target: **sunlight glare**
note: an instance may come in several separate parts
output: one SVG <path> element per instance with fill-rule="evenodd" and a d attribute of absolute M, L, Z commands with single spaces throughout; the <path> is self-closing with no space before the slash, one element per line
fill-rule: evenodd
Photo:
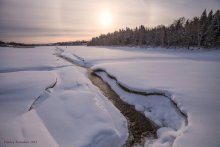
<path fill-rule="evenodd" d="M 103 11 L 102 13 L 101 11 L 100 18 L 100 22 L 102 26 L 107 27 L 111 25 L 112 23 L 112 16 L 110 12 L 108 11 Z"/>

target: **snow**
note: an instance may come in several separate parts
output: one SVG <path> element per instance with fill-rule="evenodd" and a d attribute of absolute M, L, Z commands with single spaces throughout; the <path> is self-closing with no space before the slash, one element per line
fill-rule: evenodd
<path fill-rule="evenodd" d="M 86 76 L 73 67 L 68 67 L 62 69 L 58 71 L 59 77 L 58 85 L 54 89 L 50 97 L 48 100 L 36 108 L 37 111 L 47 127 L 51 132 L 58 143 L 63 146 L 118 146 L 122 145 L 125 141 L 127 137 L 127 126 L 125 118 L 120 114 L 116 108 L 109 102 L 104 97 L 96 88 L 92 86 L 91 82 L 86 78 Z M 56 110 L 56 112 L 52 111 L 47 110 Z"/>
<path fill-rule="evenodd" d="M 1 62 L 0 63 L 0 72 L 6 72 L 22 70 L 24 71 L 29 70 L 40 70 L 38 69 L 45 70 L 54 67 L 55 63 L 56 63 L 55 56 L 52 55 L 54 51 L 53 50 L 54 47 L 48 47 L 48 49 L 43 48 L 45 47 L 33 48 L 15 48 L 1 47 L 0 50 L 1 54 L 0 55 Z M 44 54 L 41 53 L 44 52 Z M 48 57 L 49 55 L 49 59 Z"/>
<path fill-rule="evenodd" d="M 220 51 L 216 50 L 208 51 L 204 50 L 194 51 L 182 50 L 146 49 L 134 48 L 92 47 L 69 47 L 64 51 L 70 54 L 74 54 L 84 59 L 87 64 L 91 66 L 92 69 L 104 69 L 107 73 L 116 77 L 119 83 L 130 89 L 149 92 L 150 91 L 164 92 L 170 95 L 170 99 L 175 102 L 180 110 L 186 114 L 188 123 L 187 126 L 176 125 L 172 124 L 179 121 L 182 122 L 175 113 L 171 113 L 169 106 L 165 103 L 160 103 L 161 100 L 156 100 L 158 97 L 143 100 L 153 104 L 157 103 L 156 109 L 158 114 L 155 115 L 145 114 L 146 115 L 159 124 L 160 123 L 159 118 L 167 118 L 166 122 L 169 124 L 164 127 L 160 128 L 157 132 L 159 138 L 155 140 L 146 142 L 145 146 L 155 147 L 158 146 L 172 146 L 176 147 L 195 146 L 203 147 L 212 146 L 219 146 L 220 126 L 219 128 L 220 120 L 219 114 L 220 108 L 220 87 Z M 146 110 L 142 107 L 149 104 L 143 104 L 139 98 L 126 96 L 116 87 L 114 90 L 118 90 L 117 92 L 123 99 L 129 103 L 133 103 L 137 110 L 145 111 Z M 113 87 L 115 83 L 103 75 L 101 76 Z M 162 104 L 167 105 L 162 108 Z"/>
<path fill-rule="evenodd" d="M 39 47 L 35 48 L 0 48 L 0 79 L 1 83 L 0 90 L 0 138 L 0 146 L 4 147 L 17 146 L 25 147 L 34 146 L 38 147 L 43 146 L 60 146 L 64 147 L 75 146 L 75 147 L 82 146 L 120 146 L 124 144 L 128 136 L 127 123 L 123 115 L 103 95 L 87 78 L 85 69 L 79 68 L 68 62 L 59 58 L 55 55 L 57 51 L 55 47 Z M 34 108 L 28 111 L 31 106 Z M 50 86 L 56 83 L 54 87 Z"/>
<path fill-rule="evenodd" d="M 21 71 L 23 72 L 2 73 L 0 75 L 0 79 L 1 83 L 0 90 L 1 95 L 0 96 L 1 103 L 0 104 L 0 118 L 1 116 L 0 122 L 7 120 L 9 120 L 18 115 L 21 115 L 26 112 L 31 104 L 44 90 L 53 80 L 53 74 L 50 72 L 45 72 Z"/>
<path fill-rule="evenodd" d="M 146 97 L 146 96 L 139 95 L 135 94 L 132 94 L 121 89 L 116 82 L 112 80 L 103 72 L 97 74 L 105 81 L 108 82 L 112 89 L 119 94 L 121 99 L 122 99 L 126 102 L 135 106 L 135 109 L 144 113 L 146 117 L 150 118 L 152 120 L 159 126 L 164 126 L 172 128 L 173 130 L 177 130 L 183 127 L 185 120 L 179 114 L 168 98 L 163 96 L 154 96 L 156 95 Z"/>
<path fill-rule="evenodd" d="M 13 118 L 13 120 L 9 121 L 6 122 L 8 123 L 0 123 L 0 130 L 1 134 L 0 136 L 1 144 L 0 142 L 1 147 L 15 147 L 13 146 L 20 147 L 27 147 L 31 146 L 34 147 L 45 146 L 49 146 L 58 147 L 58 145 L 46 128 L 43 123 L 42 121 L 37 114 L 35 110 L 34 110 L 27 113 L 25 113 Z"/>
<path fill-rule="evenodd" d="M 220 145 L 219 137 L 220 135 L 220 119 L 219 115 L 220 107 L 220 69 L 220 50 L 214 50 L 208 51 L 204 50 L 194 51 L 185 50 L 145 49 L 129 47 L 94 47 L 78 46 L 69 48 L 55 47 L 15 48 L 0 47 L 0 52 L 0 123 L 0 146 L 6 147 L 17 146 L 25 147 L 34 146 L 60 146 L 64 147 L 75 146 L 106 146 L 122 146 L 126 141 L 128 136 L 127 123 L 125 118 L 90 81 L 87 76 L 86 70 L 62 59 L 55 55 L 58 55 L 82 66 L 90 66 L 93 70 L 102 69 L 107 71 L 98 73 L 120 96 L 124 101 L 135 106 L 135 109 L 142 112 L 161 127 L 157 130 L 158 139 L 150 140 L 146 140 L 145 147 L 176 147 L 195 146 L 204 147 L 211 146 L 216 147 Z M 143 96 L 129 93 L 121 89 L 118 83 L 132 90 L 143 92 L 154 92 L 166 94 L 164 96 Z M 117 82 L 106 75 L 108 74 L 117 78 Z M 187 118 L 181 115 L 180 111 L 186 114 Z M 177 104 L 179 111 L 173 103 Z M 31 106 L 34 108 L 28 111 Z M 54 87 L 50 88 L 53 84 L 55 83 Z"/>

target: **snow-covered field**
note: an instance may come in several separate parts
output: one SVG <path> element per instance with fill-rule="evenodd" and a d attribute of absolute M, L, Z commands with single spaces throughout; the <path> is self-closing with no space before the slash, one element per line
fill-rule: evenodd
<path fill-rule="evenodd" d="M 86 74 L 86 70 L 76 66 L 54 55 L 59 52 L 62 56 L 79 64 L 94 69 L 92 70 L 101 69 L 107 71 L 98 73 L 120 96 L 126 102 L 134 105 L 137 110 L 143 112 L 146 116 L 155 122 L 161 128 L 156 132 L 159 138 L 155 140 L 148 140 L 144 145 L 151 147 L 164 146 L 187 147 L 219 147 L 220 143 L 219 139 L 220 133 L 220 119 L 219 115 L 220 109 L 220 50 L 206 51 L 198 51 L 154 49 L 99 47 L 74 46 L 76 47 L 50 47 L 24 48 L 0 48 L 0 146 L 6 147 L 15 146 L 27 147 L 32 146 L 55 146 L 70 147 L 92 146 L 97 147 L 116 146 L 120 146 L 124 144 L 128 136 L 127 123 L 123 115 L 103 95 L 90 81 Z M 126 87 L 132 90 L 143 92 L 153 92 L 164 93 L 168 97 L 156 96 L 143 96 L 127 93 L 118 86 L 117 82 Z M 111 80 L 107 74 L 114 76 L 118 81 Z M 187 117 L 182 116 L 179 112 L 186 113 Z M 55 83 L 54 88 L 47 88 Z M 33 109 L 29 110 L 32 105 Z M 172 102 L 178 105 L 176 106 Z"/>

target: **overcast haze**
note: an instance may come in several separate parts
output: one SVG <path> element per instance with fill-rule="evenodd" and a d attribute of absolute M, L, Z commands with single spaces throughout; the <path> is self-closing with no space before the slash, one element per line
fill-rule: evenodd
<path fill-rule="evenodd" d="M 12 41 L 28 43 L 45 43 L 61 41 L 88 40 L 102 33 L 111 32 L 120 28 L 131 27 L 133 28 L 142 24 L 146 26 L 151 27 L 162 24 L 167 25 L 171 24 L 173 20 L 183 16 L 187 18 L 191 18 L 195 16 L 200 16 L 203 10 L 206 9 L 210 11 L 211 9 L 216 10 L 220 7 L 220 0 L 145 0 L 90 0 L 35 0 L 0 0 L 0 40 L 8 42 L 8 41 Z M 107 11 L 111 16 L 111 20 L 108 25 L 103 25 L 103 21 L 109 21 L 104 18 L 104 19 L 100 21 L 100 16 Z"/>

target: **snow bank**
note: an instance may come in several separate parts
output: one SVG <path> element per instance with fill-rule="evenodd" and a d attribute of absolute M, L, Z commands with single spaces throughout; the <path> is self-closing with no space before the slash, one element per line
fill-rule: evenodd
<path fill-rule="evenodd" d="M 91 146 L 120 146 L 125 143 L 128 135 L 127 124 L 126 120 L 122 115 L 102 94 L 97 88 L 93 86 L 86 76 L 86 71 L 80 68 L 76 68 L 71 64 L 55 56 L 56 52 L 54 47 L 39 47 L 31 49 L 13 48 L 0 48 L 0 79 L 1 83 L 0 90 L 0 146 L 10 147 L 11 146 L 35 146 L 39 147 L 44 146 L 60 146 L 64 147 Z M 28 110 L 33 103 L 38 98 L 40 102 L 35 104 L 34 109 Z M 47 88 L 54 83 L 56 87 Z M 38 97 L 45 94 L 46 92 L 46 96 Z"/>
<path fill-rule="evenodd" d="M 67 67 L 59 70 L 58 73 L 60 76 L 58 80 L 58 85 L 55 86 L 53 92 L 49 98 L 43 103 L 36 108 L 39 115 L 42 119 L 44 123 L 53 136 L 60 146 L 74 146 L 78 147 L 83 146 L 121 146 L 125 141 L 127 137 L 127 125 L 126 120 L 114 106 L 99 92 L 97 88 L 93 87 L 93 86 L 83 73 L 80 73 L 76 68 L 72 67 Z"/>
<path fill-rule="evenodd" d="M 38 116 L 35 111 L 27 113 L 28 108 L 33 101 L 34 101 L 36 97 L 41 94 L 45 87 L 51 83 L 53 79 L 53 74 L 49 72 L 37 72 L 29 71 L 27 72 L 23 71 L 21 72 L 5 73 L 1 73 L 0 76 L 1 85 L 0 88 L 0 119 L 0 147 L 9 147 L 13 146 L 24 147 L 34 146 L 32 147 L 43 146 L 57 146 L 56 141 L 54 141 L 50 134 L 45 127 L 41 120 Z"/>
<path fill-rule="evenodd" d="M 105 72 L 97 72 L 99 73 L 95 73 L 100 76 L 103 80 L 107 82 L 116 93 L 120 95 L 120 99 L 121 98 L 126 102 L 135 106 L 135 109 L 144 113 L 146 117 L 147 117 L 154 121 L 158 126 L 163 127 L 168 127 L 176 131 L 180 129 L 186 125 L 185 123 L 185 119 L 179 113 L 173 105 L 171 101 L 170 101 L 168 97 L 156 95 L 148 96 L 147 97 L 142 95 L 134 94 L 125 91 L 119 87 L 118 83 L 114 80 L 110 79 Z"/>

